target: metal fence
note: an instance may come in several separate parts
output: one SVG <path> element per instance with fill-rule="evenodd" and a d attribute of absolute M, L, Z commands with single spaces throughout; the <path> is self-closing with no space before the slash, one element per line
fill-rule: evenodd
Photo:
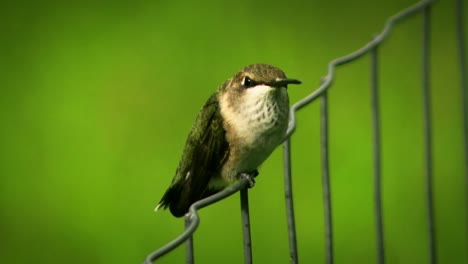
<path fill-rule="evenodd" d="M 432 151 L 431 137 L 430 90 L 429 74 L 430 70 L 430 19 L 432 0 L 423 0 L 401 11 L 388 19 L 381 33 L 377 35 L 369 42 L 354 52 L 331 61 L 328 65 L 328 74 L 322 78 L 320 87 L 309 95 L 293 105 L 291 109 L 290 121 L 286 139 L 283 144 L 284 182 L 290 258 L 290 263 L 298 263 L 298 257 L 292 187 L 290 137 L 296 129 L 295 113 L 315 100 L 320 98 L 321 152 L 323 192 L 324 203 L 326 263 L 333 263 L 334 254 L 333 249 L 333 225 L 329 167 L 328 99 L 327 92 L 333 82 L 335 68 L 358 59 L 369 53 L 371 61 L 370 73 L 373 145 L 374 197 L 374 214 L 376 225 L 377 263 L 385 263 L 385 254 L 382 209 L 381 176 L 381 151 L 378 79 L 379 56 L 378 49 L 380 45 L 387 37 L 395 24 L 411 16 L 422 14 L 422 38 L 421 42 L 422 58 L 422 66 L 421 95 L 423 102 L 425 177 L 428 244 L 429 252 L 429 262 L 433 264 L 437 263 L 436 237 L 434 221 Z M 244 263 L 252 263 L 252 249 L 251 245 L 248 194 L 249 181 L 243 178 L 235 184 L 222 191 L 193 204 L 185 218 L 185 231 L 174 240 L 148 255 L 144 263 L 149 264 L 186 242 L 186 263 L 194 263 L 193 240 L 192 236 L 201 222 L 197 210 L 219 201 L 235 193 L 240 191 L 241 213 L 243 228 Z M 468 107 L 467 103 L 468 93 L 466 74 L 463 10 L 463 0 L 456 0 L 455 14 L 459 57 L 460 82 L 462 98 L 463 135 L 465 160 L 466 203 L 468 206 Z"/>

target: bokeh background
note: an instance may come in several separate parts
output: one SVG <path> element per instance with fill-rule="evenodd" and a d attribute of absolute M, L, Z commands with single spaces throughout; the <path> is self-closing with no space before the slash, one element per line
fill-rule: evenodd
<path fill-rule="evenodd" d="M 290 88 L 291 101 L 295 102 L 317 88 L 330 60 L 355 50 L 381 30 L 387 17 L 415 2 L 410 0 L 335 1 L 211 1 L 3 1 L 0 5 L 0 263 L 140 263 L 148 253 L 170 241 L 182 231 L 184 221 L 172 217 L 169 212 L 152 212 L 173 177 L 187 134 L 198 111 L 215 88 L 247 64 L 263 62 L 279 66 L 291 77 L 302 79 L 303 85 Z M 420 40 L 421 17 L 416 16 L 398 25 L 381 49 L 381 78 L 384 215 L 386 258 L 388 263 L 428 263 L 423 158 Z M 375 263 L 376 253 L 373 212 L 371 121 L 369 86 L 369 56 L 339 70 L 330 94 L 330 148 L 336 263 Z M 454 24 L 454 0 L 437 2 L 432 10 L 432 99 L 437 246 L 439 263 L 468 263 L 462 136 L 461 98 Z M 292 139 L 293 175 L 300 263 L 323 263 L 325 258 L 319 146 L 319 104 L 315 103 L 298 113 L 298 128 Z M 254 260 L 258 263 L 289 263 L 282 172 L 282 151 L 279 147 L 262 167 L 255 188 L 250 191 L 250 198 Z M 202 222 L 194 237 L 197 263 L 243 263 L 238 194 L 201 211 Z M 184 263 L 184 249 L 180 248 L 165 257 L 160 263 Z"/>

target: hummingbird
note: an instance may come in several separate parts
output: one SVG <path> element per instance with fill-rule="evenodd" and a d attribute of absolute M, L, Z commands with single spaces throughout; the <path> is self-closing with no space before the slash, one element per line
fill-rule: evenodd
<path fill-rule="evenodd" d="M 172 182 L 160 201 L 155 210 L 169 207 L 171 213 L 176 217 L 184 216 L 193 203 L 209 196 L 225 188 L 239 180 L 241 175 L 258 175 L 258 167 L 264 162 L 277 146 L 283 142 L 288 127 L 289 115 L 289 99 L 287 89 L 289 84 L 301 84 L 299 80 L 287 78 L 282 70 L 274 66 L 266 64 L 254 64 L 245 67 L 232 77 L 224 82 L 208 99 L 196 118 L 186 141 L 181 158 Z"/>

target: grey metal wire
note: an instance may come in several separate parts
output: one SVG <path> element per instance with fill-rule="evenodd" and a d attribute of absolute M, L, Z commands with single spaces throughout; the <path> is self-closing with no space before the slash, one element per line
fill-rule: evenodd
<path fill-rule="evenodd" d="M 423 13 L 423 17 L 422 30 L 423 34 L 422 41 L 422 87 L 423 109 L 424 131 L 424 147 L 425 169 L 426 191 L 427 222 L 428 230 L 429 263 L 433 264 L 437 263 L 437 258 L 435 240 L 435 227 L 433 193 L 432 147 L 431 111 L 430 84 L 430 55 L 429 57 L 430 49 L 430 6 L 425 6 Z"/>
<path fill-rule="evenodd" d="M 193 239 L 193 235 L 190 235 L 188 239 L 187 237 L 186 244 L 186 263 L 189 264 L 193 264 L 194 262 L 194 250 Z M 184 228 L 186 229 L 190 226 L 191 222 L 190 217 L 187 217 L 186 216 L 184 224 L 185 222 Z"/>
<path fill-rule="evenodd" d="M 371 58 L 371 65 L 370 69 L 371 73 L 371 101 L 372 119 L 373 145 L 374 189 L 374 208 L 376 234 L 377 254 L 377 263 L 381 264 L 385 264 L 384 242 L 383 227 L 382 204 L 381 171 L 381 155 L 380 122 L 379 100 L 378 85 L 378 47 L 374 47 L 370 52 Z"/>
<path fill-rule="evenodd" d="M 349 54 L 331 61 L 328 65 L 328 72 L 326 76 L 322 78 L 322 82 L 319 88 L 301 100 L 295 103 L 291 108 L 289 126 L 285 138 L 289 138 L 296 128 L 296 123 L 295 118 L 296 112 L 312 102 L 319 97 L 323 98 L 326 92 L 330 87 L 334 78 L 334 72 L 336 67 L 353 61 L 361 57 L 370 52 L 382 43 L 389 34 L 394 25 L 405 18 L 423 10 L 434 2 L 431 0 L 423 0 L 401 11 L 388 19 L 385 24 L 384 28 L 380 34 L 376 35 L 374 39 L 359 49 Z M 326 259 L 327 263 L 333 263 L 332 226 L 331 209 L 329 187 L 328 159 L 327 161 L 326 172 L 322 172 L 324 198 L 326 245 Z M 382 226 L 378 227 L 379 237 L 377 238 L 378 248 L 383 245 L 383 231 Z M 288 224 L 294 221 L 294 209 L 287 208 L 288 215 Z M 290 249 L 296 249 L 295 240 L 296 240 L 294 232 L 294 240 L 290 239 Z M 378 222 L 381 217 L 381 209 L 379 206 L 376 210 L 376 216 Z M 382 262 L 384 258 L 383 249 L 378 249 L 378 255 Z M 286 186 L 291 180 L 285 180 L 285 190 L 291 190 L 293 186 Z M 291 177 L 290 172 L 290 168 L 285 168 L 285 177 Z M 324 157 L 328 158 L 327 153 L 322 150 L 322 164 L 324 164 Z M 283 157 L 290 159 L 291 153 L 284 153 Z M 374 191 L 380 197 L 380 187 Z M 284 160 L 284 166 L 290 166 L 290 162 L 286 163 L 286 158 Z M 292 206 L 292 201 L 286 201 L 286 204 Z M 426 196 L 432 198 L 432 192 Z M 326 99 L 321 104 L 326 106 Z M 283 150 L 290 152 L 290 147 Z M 295 230 L 290 225 L 288 230 Z M 289 144 L 289 139 L 284 143 Z M 291 255 L 297 256 L 297 252 Z M 378 201 L 379 205 L 382 201 Z M 293 240 L 294 245 L 291 244 Z M 380 185 L 380 181 L 377 183 Z"/>
<path fill-rule="evenodd" d="M 297 264 L 298 262 L 297 240 L 296 236 L 296 232 L 295 219 L 293 198 L 291 170 L 291 145 L 290 138 L 287 138 L 283 144 L 283 157 L 284 179 L 284 189 L 286 206 L 286 210 L 288 230 L 289 251 L 290 259 L 290 264 Z"/>
<path fill-rule="evenodd" d="M 240 190 L 241 211 L 242 225 L 243 234 L 244 254 L 244 263 L 247 264 L 251 264 L 253 263 L 252 254 L 252 247 L 250 227 L 249 203 L 248 200 L 248 188 L 244 188 Z"/>
<path fill-rule="evenodd" d="M 186 217 L 190 219 L 190 224 L 186 228 L 183 233 L 173 240 L 148 255 L 144 263 L 148 264 L 152 263 L 159 258 L 179 246 L 192 236 L 199 224 L 200 218 L 198 214 L 198 210 L 223 199 L 228 197 L 242 189 L 247 187 L 250 183 L 248 179 L 242 177 L 238 182 L 217 193 L 199 201 L 193 204 L 192 204 Z"/>
<path fill-rule="evenodd" d="M 435 235 L 433 221 L 432 168 L 430 137 L 430 125 L 428 84 L 429 70 L 428 64 L 429 16 L 429 7 L 434 0 L 423 0 L 401 11 L 388 19 L 382 31 L 372 40 L 359 49 L 349 54 L 331 61 L 328 65 L 328 71 L 319 88 L 301 100 L 297 102 L 291 107 L 289 124 L 283 145 L 285 196 L 289 239 L 290 257 L 291 264 L 298 263 L 298 258 L 292 186 L 290 137 L 296 128 L 295 113 L 321 96 L 321 124 L 322 174 L 324 198 L 326 245 L 326 257 L 327 263 L 333 263 L 332 223 L 330 185 L 328 162 L 328 117 L 327 113 L 328 105 L 326 93 L 333 81 L 335 68 L 355 60 L 370 52 L 380 45 L 389 34 L 394 25 L 404 19 L 416 13 L 424 10 L 424 21 L 423 30 L 424 34 L 423 49 L 423 90 L 425 94 L 424 105 L 425 113 L 426 173 L 426 182 L 430 248 L 431 263 L 435 263 L 436 252 L 435 247 Z M 180 245 L 185 241 L 191 238 L 200 221 L 197 210 L 223 199 L 241 190 L 250 184 L 248 179 L 243 178 L 233 185 L 218 193 L 197 202 L 192 205 L 187 216 L 189 222 L 184 232 L 175 239 L 152 253 L 146 258 L 145 263 L 149 264 Z M 374 159 L 374 173 L 376 205 L 375 215 L 377 224 L 378 263 L 384 263 L 382 218 L 381 211 L 380 168 L 380 156 Z M 243 225 L 244 235 L 244 253 L 246 262 L 250 264 L 248 254 L 252 262 L 251 253 L 250 229 Z M 463 37 L 462 33 L 463 29 L 461 14 L 463 8 L 457 8 L 459 13 L 457 19 L 460 53 L 464 55 Z M 464 110 L 465 144 L 466 158 L 468 162 L 468 108 L 464 99 L 463 103 Z M 380 152 L 380 142 L 375 138 L 379 133 L 379 125 L 374 122 L 374 154 Z M 466 80 L 464 75 L 465 69 L 464 61 L 461 61 L 463 98 L 467 96 Z M 373 105 L 373 119 L 378 118 L 378 112 L 377 93 Z M 190 259 L 189 249 L 191 248 L 193 258 L 193 243 L 187 247 L 187 254 Z M 468 191 L 468 164 L 466 180 Z M 243 217 L 248 215 L 248 210 L 242 213 Z M 462 5 L 462 0 L 457 0 L 458 6 Z M 248 203 L 247 196 L 244 198 Z"/>
<path fill-rule="evenodd" d="M 326 90 L 321 97 L 321 107 L 320 111 L 321 115 L 321 146 L 322 168 L 322 178 L 323 198 L 324 206 L 325 228 L 325 241 L 326 259 L 326 263 L 333 264 L 334 260 L 333 249 L 333 237 L 332 218 L 330 180 L 329 169 L 329 165 L 328 122 L 328 98 Z"/>
<path fill-rule="evenodd" d="M 375 47 L 381 44 L 388 35 L 395 24 L 407 17 L 412 15 L 417 12 L 422 11 L 427 6 L 431 5 L 434 0 L 423 0 L 401 11 L 387 20 L 381 33 L 377 35 L 373 40 L 367 43 L 359 49 L 349 54 L 331 61 L 328 65 L 328 70 L 327 74 L 323 79 L 324 81 L 319 88 L 304 98 L 294 104 L 291 108 L 289 126 L 285 137 L 289 137 L 294 131 L 296 127 L 295 114 L 300 109 L 309 104 L 322 95 L 331 85 L 334 78 L 334 72 L 336 67 L 350 62 L 355 60 L 371 51 Z"/>
<path fill-rule="evenodd" d="M 463 132 L 465 167 L 465 180 L 466 210 L 468 215 L 468 87 L 467 74 L 465 46 L 464 25 L 463 12 L 464 8 L 463 4 L 464 0 L 457 0 L 455 8 L 456 16 L 456 21 L 457 39 L 459 58 L 460 79 L 462 115 Z M 466 221 L 467 239 L 468 237 L 468 216 L 466 216 Z"/>

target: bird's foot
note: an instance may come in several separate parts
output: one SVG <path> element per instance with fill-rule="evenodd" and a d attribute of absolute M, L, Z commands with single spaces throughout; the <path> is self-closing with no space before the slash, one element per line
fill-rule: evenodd
<path fill-rule="evenodd" d="M 248 180 L 249 184 L 248 187 L 250 188 L 254 187 L 255 183 L 254 177 L 255 178 L 259 174 L 257 170 L 255 170 L 249 173 L 240 173 L 239 175 L 241 179 L 243 178 Z"/>

